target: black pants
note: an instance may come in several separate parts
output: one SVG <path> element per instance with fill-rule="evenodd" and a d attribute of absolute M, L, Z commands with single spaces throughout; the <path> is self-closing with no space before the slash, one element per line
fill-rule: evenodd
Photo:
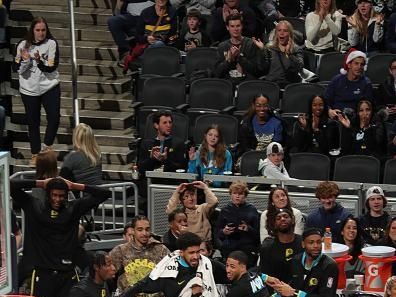
<path fill-rule="evenodd" d="M 42 104 L 46 112 L 47 124 L 44 140 L 44 144 L 48 146 L 52 145 L 55 139 L 59 125 L 60 117 L 60 87 L 59 84 L 40 96 L 32 96 L 21 94 L 21 95 L 25 108 L 28 125 L 29 137 L 31 148 L 31 153 L 36 154 L 40 152 L 41 148 L 40 126 L 41 106 Z"/>
<path fill-rule="evenodd" d="M 67 271 L 45 270 L 37 269 L 33 271 L 32 275 L 31 290 L 31 295 L 38 297 L 68 297 L 71 287 L 78 282 L 78 276 L 74 270 Z"/>

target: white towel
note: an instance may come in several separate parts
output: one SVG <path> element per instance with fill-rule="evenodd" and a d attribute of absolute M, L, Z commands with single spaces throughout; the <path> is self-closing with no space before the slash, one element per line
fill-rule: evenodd
<path fill-rule="evenodd" d="M 194 285 L 199 285 L 203 287 L 202 297 L 218 297 L 218 295 L 212 271 L 212 265 L 210 260 L 206 257 L 201 255 L 201 256 L 197 270 L 197 275 L 200 274 L 202 275 L 202 279 L 199 277 L 195 277 L 188 282 L 179 295 L 179 297 L 191 296 L 191 287 Z M 149 276 L 153 281 L 159 278 L 177 278 L 179 264 L 178 260 L 180 256 L 180 252 L 181 251 L 177 250 L 164 257 L 155 267 L 151 272 Z"/>

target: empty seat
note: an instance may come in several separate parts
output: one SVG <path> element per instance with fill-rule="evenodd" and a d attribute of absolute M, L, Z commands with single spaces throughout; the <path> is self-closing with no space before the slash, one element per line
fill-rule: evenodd
<path fill-rule="evenodd" d="M 290 155 L 290 167 L 288 171 L 290 176 L 294 178 L 308 180 L 329 180 L 330 174 L 330 159 L 326 155 L 315 153 L 294 153 Z"/>
<path fill-rule="evenodd" d="M 217 50 L 214 48 L 203 47 L 199 47 L 190 50 L 187 52 L 185 64 L 186 68 L 186 79 L 189 81 L 191 73 L 198 70 L 206 70 L 213 71 L 217 58 Z"/>
<path fill-rule="evenodd" d="M 396 184 L 396 159 L 390 159 L 386 161 L 384 170 L 383 183 L 386 184 Z"/>
<path fill-rule="evenodd" d="M 379 84 L 384 82 L 389 74 L 388 69 L 389 64 L 392 59 L 396 58 L 396 54 L 378 54 L 369 58 L 368 64 L 367 67 L 366 76 L 368 76 L 373 84 Z"/>
<path fill-rule="evenodd" d="M 241 174 L 245 176 L 259 176 L 261 175 L 258 169 L 259 160 L 261 159 L 265 159 L 266 158 L 265 151 L 248 151 L 243 154 L 241 158 L 240 169 Z"/>
<path fill-rule="evenodd" d="M 376 158 L 371 156 L 361 155 L 349 155 L 338 158 L 335 163 L 334 174 L 333 180 L 338 181 L 353 182 L 366 183 L 379 183 L 380 171 L 380 161 Z"/>
<path fill-rule="evenodd" d="M 308 113 L 309 103 L 310 99 L 315 95 L 323 95 L 325 88 L 322 86 L 317 84 L 307 83 L 293 83 L 295 84 L 290 84 L 286 86 L 283 96 L 281 100 L 281 109 L 282 113 L 297 113 L 295 114 L 302 113 Z"/>
<path fill-rule="evenodd" d="M 339 52 L 330 52 L 332 53 L 327 53 L 323 55 L 320 59 L 320 62 L 318 67 L 318 71 L 319 81 L 323 82 L 324 81 L 331 81 L 334 76 L 340 73 L 340 70 L 343 66 L 344 54 L 343 54 Z"/>

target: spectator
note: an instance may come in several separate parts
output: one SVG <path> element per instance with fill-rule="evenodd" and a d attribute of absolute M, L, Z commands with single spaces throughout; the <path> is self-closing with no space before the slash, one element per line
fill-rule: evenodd
<path fill-rule="evenodd" d="M 169 253 L 169 250 L 160 242 L 152 238 L 151 235 L 150 223 L 147 217 L 139 215 L 132 219 L 132 227 L 133 231 L 132 240 L 126 243 L 116 246 L 109 254 L 117 272 L 120 274 L 117 283 L 117 296 L 124 292 L 127 288 L 134 285 L 149 274 L 155 265 L 165 256 Z"/>
<path fill-rule="evenodd" d="M 206 24 L 207 24 L 210 19 L 211 15 L 211 11 L 216 8 L 215 7 L 216 0 L 170 0 L 170 5 L 176 9 L 178 9 L 182 6 L 184 6 L 187 10 L 187 16 L 192 9 L 197 10 L 198 10 L 204 19 Z"/>
<path fill-rule="evenodd" d="M 275 217 L 277 212 L 281 209 L 288 209 L 293 214 L 294 222 L 294 226 L 293 231 L 295 234 L 302 235 L 304 228 L 304 218 L 300 210 L 295 208 L 291 207 L 290 198 L 289 198 L 287 189 L 278 187 L 276 187 L 271 189 L 269 196 L 267 208 L 261 215 L 260 224 L 260 241 L 263 242 L 267 237 L 272 236 L 276 236 L 275 223 Z"/>
<path fill-rule="evenodd" d="M 227 27 L 227 19 L 230 15 L 234 14 L 238 14 L 242 15 L 242 35 L 248 37 L 253 37 L 256 32 L 256 16 L 253 10 L 246 4 L 241 4 L 240 0 L 225 0 L 222 6 L 215 9 L 212 14 L 212 24 L 211 36 L 214 42 L 221 42 L 226 40 L 230 36 L 229 33 L 230 33 Z"/>
<path fill-rule="evenodd" d="M 181 234 L 187 231 L 188 224 L 187 220 L 187 216 L 184 209 L 182 208 L 176 208 L 176 209 L 169 213 L 168 215 L 169 229 L 164 235 L 162 241 L 167 248 L 172 252 L 177 249 L 178 249 L 176 245 L 177 239 Z"/>
<path fill-rule="evenodd" d="M 385 232 L 385 236 L 379 241 L 378 245 L 384 246 L 388 246 L 392 247 L 396 249 L 396 217 L 393 217 L 389 222 L 386 228 Z M 393 261 L 392 268 L 392 275 L 395 275 L 396 273 L 396 263 L 394 262 Z"/>
<path fill-rule="evenodd" d="M 129 241 L 133 240 L 133 230 L 132 223 L 130 222 L 126 224 L 125 225 L 123 231 L 123 238 L 124 242 L 131 242 Z"/>
<path fill-rule="evenodd" d="M 395 54 L 396 52 L 396 12 L 392 13 L 388 20 L 386 34 L 386 47 L 391 53 Z"/>
<path fill-rule="evenodd" d="M 302 71 L 304 63 L 302 50 L 294 44 L 293 26 L 287 21 L 282 20 L 275 26 L 275 33 L 271 44 L 267 49 L 261 40 L 254 39 L 255 44 L 261 51 L 262 60 L 266 60 L 269 55 L 271 57 L 270 62 L 269 71 L 265 78 L 266 80 L 276 82 L 282 88 L 291 83 L 301 82 L 301 76 L 298 74 Z M 266 62 L 260 62 L 264 65 Z"/>
<path fill-rule="evenodd" d="M 232 170 L 232 157 L 224 142 L 223 136 L 220 129 L 217 125 L 210 125 L 205 131 L 202 143 L 196 152 L 194 147 L 191 147 L 189 151 L 189 159 L 188 172 L 193 173 L 197 173 L 202 178 L 207 174 L 221 175 Z M 209 184 L 216 187 L 221 186 L 221 182 L 209 182 Z M 206 181 L 209 177 L 205 177 Z"/>
<path fill-rule="evenodd" d="M 186 168 L 186 161 L 184 156 L 185 148 L 183 140 L 172 134 L 173 120 L 172 114 L 168 111 L 161 110 L 155 113 L 153 117 L 153 125 L 158 135 L 154 138 L 146 138 L 142 140 L 139 150 L 138 167 L 140 174 L 144 176 L 146 171 L 151 171 L 163 167 L 163 171 L 174 171 L 177 169 L 182 169 Z"/>
<path fill-rule="evenodd" d="M 385 235 L 386 226 L 390 220 L 390 215 L 384 210 L 387 204 L 387 200 L 382 189 L 378 186 L 373 186 L 368 189 L 366 193 L 366 200 L 365 204 L 366 208 L 366 213 L 359 217 L 359 223 L 363 231 L 362 235 L 365 241 L 366 242 L 371 245 L 376 245 L 379 241 L 383 239 Z"/>
<path fill-rule="evenodd" d="M 268 237 L 263 242 L 260 251 L 260 265 L 259 267 L 261 272 L 279 279 L 285 282 L 288 282 L 291 260 L 291 258 L 297 254 L 303 251 L 302 244 L 302 236 L 294 233 L 295 225 L 295 218 L 292 212 L 286 208 L 280 208 L 282 209 L 277 209 L 272 218 L 274 227 L 273 232 L 274 237 Z"/>
<path fill-rule="evenodd" d="M 188 232 L 181 235 L 178 239 L 177 244 L 180 249 L 166 256 L 158 263 L 150 274 L 125 292 L 121 297 L 133 297 L 140 293 L 150 293 L 163 292 L 165 297 L 186 296 L 218 297 L 212 272 L 212 266 L 210 261 L 207 257 L 200 255 L 200 245 L 202 241 L 200 237 L 193 233 Z"/>
<path fill-rule="evenodd" d="M 388 149 L 389 152 L 392 158 L 396 158 L 396 120 L 395 120 L 392 125 L 389 132 Z"/>
<path fill-rule="evenodd" d="M 256 46 L 251 38 L 243 36 L 242 33 L 243 28 L 242 17 L 240 14 L 229 14 L 225 21 L 227 30 L 230 35 L 230 39 L 224 41 L 219 44 L 218 49 L 217 61 L 215 65 L 214 73 L 216 77 L 223 78 L 231 80 L 235 84 L 237 84 L 244 80 L 253 79 L 257 77 L 258 73 L 258 67 L 257 63 L 258 53 Z"/>
<path fill-rule="evenodd" d="M 384 14 L 380 13 L 376 13 L 374 9 L 373 10 L 372 0 L 355 0 L 357 8 L 352 16 L 346 18 L 348 25 L 348 40 L 351 46 L 371 56 L 380 50 L 384 34 Z"/>
<path fill-rule="evenodd" d="M 29 229 L 31 240 L 27 241 L 28 245 L 24 244 L 24 252 L 34 256 L 32 260 L 34 269 L 32 276 L 32 293 L 36 296 L 48 296 L 59 297 L 68 296 L 69 290 L 76 281 L 75 265 L 72 261 L 72 257 L 78 245 L 78 229 L 80 217 L 93 207 L 110 197 L 110 191 L 98 187 L 75 183 L 59 178 L 54 178 L 43 180 L 18 180 L 12 179 L 10 183 L 11 195 L 14 200 L 24 211 L 26 219 L 30 224 Z M 34 187 L 46 188 L 47 194 L 45 203 L 24 191 Z M 75 190 L 87 192 L 91 194 L 88 198 L 84 198 L 72 201 L 67 201 L 67 194 L 69 190 Z M 48 273 L 48 271 L 57 271 L 57 273 Z"/>
<path fill-rule="evenodd" d="M 291 275 L 291 280 L 290 284 L 283 283 L 279 285 L 275 285 L 274 288 L 277 292 L 283 296 L 291 296 L 295 295 L 300 296 L 313 295 L 311 296 L 331 297 L 336 295 L 338 276 L 338 268 L 336 262 L 330 257 L 322 253 L 322 233 L 320 229 L 312 228 L 307 228 L 303 234 L 303 244 L 304 252 L 297 255 L 292 259 L 290 275 Z"/>
<path fill-rule="evenodd" d="M 66 156 L 59 174 L 65 178 L 74 181 L 81 181 L 79 182 L 95 185 L 103 184 L 102 177 L 102 170 L 101 153 L 93 132 L 90 126 L 81 122 L 73 129 L 73 148 L 75 149 Z"/>
<path fill-rule="evenodd" d="M 389 277 L 385 285 L 384 297 L 396 297 L 396 277 L 392 276 L 390 277 Z"/>
<path fill-rule="evenodd" d="M 46 20 L 40 16 L 33 19 L 25 39 L 18 43 L 14 63 L 14 69 L 19 75 L 19 89 L 25 108 L 32 156 L 30 164 L 35 167 L 37 155 L 41 150 L 47 150 L 52 148 L 58 129 L 60 118 L 60 97 L 59 74 L 57 70 L 59 59 L 59 50 L 57 42 L 53 37 L 49 30 Z M 47 126 L 44 139 L 44 147 L 41 146 L 40 128 L 41 106 L 42 104 L 46 112 L 47 122 Z"/>
<path fill-rule="evenodd" d="M 305 42 L 305 45 L 307 49 L 320 54 L 335 51 L 336 47 L 335 40 L 338 40 L 338 35 L 340 34 L 343 15 L 336 10 L 336 0 L 315 0 L 315 11 L 308 13 L 305 19 L 305 29 L 307 38 Z"/>
<path fill-rule="evenodd" d="M 229 297 L 238 297 L 242 296 L 247 297 L 268 297 L 269 295 L 265 282 L 270 284 L 273 278 L 266 275 L 260 275 L 256 273 L 249 272 L 247 270 L 249 261 L 247 256 L 241 251 L 234 251 L 228 256 L 226 264 L 227 276 L 232 283 L 232 284 L 226 296 Z M 276 281 L 279 283 L 279 280 Z"/>
<path fill-rule="evenodd" d="M 137 43 L 133 48 L 129 54 L 124 60 L 124 70 L 130 67 L 140 55 L 141 56 L 146 48 L 161 47 L 174 44 L 177 39 L 177 27 L 176 10 L 172 7 L 168 5 L 168 0 L 155 0 L 155 5 L 145 8 L 141 13 L 137 20 L 136 35 Z"/>
<path fill-rule="evenodd" d="M 342 113 L 338 114 L 338 118 L 342 125 L 343 126 L 341 136 L 341 149 L 344 155 L 345 154 L 371 155 L 380 158 L 384 155 L 386 145 L 385 144 L 385 130 L 383 121 L 380 118 L 380 113 L 374 115 L 372 103 L 368 100 L 364 98 L 359 101 L 357 105 L 357 114 L 352 122 L 348 118 L 345 114 Z"/>
<path fill-rule="evenodd" d="M 283 161 L 284 155 L 283 148 L 281 144 L 276 142 L 271 142 L 267 147 L 266 152 L 267 158 L 264 160 L 260 159 L 258 166 L 258 169 L 264 177 L 273 179 L 277 179 L 286 180 L 291 179 L 287 171 Z"/>
<path fill-rule="evenodd" d="M 111 296 L 108 286 L 106 282 L 114 278 L 116 271 L 115 266 L 113 265 L 111 257 L 106 253 L 102 251 L 97 251 L 92 257 L 91 261 L 89 265 L 89 276 L 83 279 L 70 290 L 69 297 L 88 297 Z"/>
<path fill-rule="evenodd" d="M 354 275 L 360 274 L 364 274 L 364 265 L 362 261 L 358 257 L 361 253 L 361 249 L 365 247 L 366 245 L 361 235 L 361 227 L 357 218 L 353 217 L 347 217 L 341 224 L 341 237 L 336 241 L 349 247 L 349 253 L 353 258 L 345 263 L 345 270 L 347 278 L 354 278 Z"/>
<path fill-rule="evenodd" d="M 200 181 L 195 181 L 189 184 L 183 183 L 178 186 L 168 202 L 166 213 L 169 214 L 177 208 L 180 202 L 185 210 L 187 216 L 188 230 L 189 231 L 198 235 L 204 240 L 211 240 L 212 238 L 211 225 L 209 219 L 212 212 L 218 203 L 218 199 L 206 184 Z M 200 189 L 204 191 L 206 202 L 197 206 L 197 189 Z"/>
<path fill-rule="evenodd" d="M 329 117 L 332 119 L 338 119 L 338 114 L 346 108 L 354 110 L 358 101 L 359 101 L 361 97 L 369 98 L 369 99 L 373 98 L 373 91 L 370 79 L 363 74 L 367 63 L 367 59 L 365 54 L 352 48 L 345 55 L 343 68 L 340 71 L 341 73 L 335 76 L 328 85 L 325 92 L 325 99 L 329 107 Z"/>
<path fill-rule="evenodd" d="M 141 13 L 144 9 L 149 7 L 155 4 L 151 1 L 145 0 L 117 0 L 117 10 L 121 10 L 119 14 L 112 16 L 107 21 L 109 29 L 116 44 L 118 48 L 119 59 L 118 64 L 120 67 L 124 67 L 124 59 L 128 53 L 130 49 L 130 45 L 128 40 L 128 36 L 134 35 L 138 20 Z"/>
<path fill-rule="evenodd" d="M 239 135 L 240 151 L 239 155 L 251 150 L 264 151 L 271 142 L 283 142 L 283 129 L 282 122 L 273 113 L 269 104 L 270 100 L 267 95 L 259 94 L 253 98 L 252 102 L 241 123 L 238 135 Z"/>
<path fill-rule="evenodd" d="M 200 10 L 193 8 L 188 11 L 187 16 L 187 25 L 186 30 L 182 31 L 176 45 L 179 50 L 187 52 L 193 48 L 202 47 L 208 47 L 210 44 L 210 38 L 202 28 L 202 16 Z"/>
<path fill-rule="evenodd" d="M 391 119 L 396 119 L 396 89 L 395 85 L 396 71 L 396 57 L 390 61 L 388 69 L 389 73 L 385 81 L 380 86 L 380 95 L 378 99 L 378 105 L 377 109 L 385 107 L 388 113 Z"/>
<path fill-rule="evenodd" d="M 298 152 L 313 152 L 328 155 L 330 150 L 339 148 L 340 144 L 339 139 L 339 129 L 337 124 L 328 118 L 328 108 L 324 99 L 319 95 L 313 95 L 309 104 L 309 110 L 307 114 L 300 114 L 298 117 L 298 121 L 295 125 L 293 132 L 294 143 Z"/>
<path fill-rule="evenodd" d="M 223 288 L 230 282 L 227 278 L 226 268 L 224 264 L 216 259 L 213 258 L 214 250 L 214 248 L 211 242 L 212 241 L 202 241 L 202 242 L 200 246 L 200 254 L 204 256 L 209 258 L 212 264 L 213 274 L 218 292 L 222 291 L 227 290 Z"/>
<path fill-rule="evenodd" d="M 6 29 L 8 16 L 7 8 L 0 2 L 0 49 L 5 47 L 7 43 L 6 33 Z"/>
<path fill-rule="evenodd" d="M 341 222 L 351 215 L 343 206 L 336 202 L 336 200 L 339 194 L 339 189 L 336 183 L 331 181 L 326 181 L 319 183 L 316 189 L 316 196 L 319 200 L 322 205 L 318 208 L 312 211 L 308 216 L 306 221 L 305 228 L 320 228 L 323 232 L 325 228 L 329 227 L 331 230 L 333 240 L 336 241 L 339 237 L 341 233 Z"/>
<path fill-rule="evenodd" d="M 220 241 L 220 249 L 223 259 L 227 259 L 228 255 L 235 250 L 240 250 L 247 254 L 249 260 L 247 264 L 249 268 L 255 266 L 257 262 L 257 248 L 259 241 L 259 215 L 256 208 L 251 204 L 246 202 L 249 191 L 246 183 L 238 181 L 234 181 L 229 188 L 229 193 L 232 201 L 222 208 L 216 224 L 217 228 L 217 234 L 216 238 Z"/>

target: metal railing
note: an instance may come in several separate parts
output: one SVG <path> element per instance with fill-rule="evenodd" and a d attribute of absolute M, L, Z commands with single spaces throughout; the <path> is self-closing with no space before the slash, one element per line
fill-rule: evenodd
<path fill-rule="evenodd" d="M 77 89 L 77 65 L 76 44 L 75 31 L 74 8 L 74 0 L 69 0 L 68 3 L 69 12 L 70 20 L 70 31 L 71 49 L 71 53 L 72 79 L 72 95 L 73 101 L 74 123 L 76 127 L 79 123 L 80 119 L 79 118 L 79 105 Z"/>
<path fill-rule="evenodd" d="M 99 224 L 102 227 L 98 230 L 94 230 L 88 234 L 96 234 L 98 235 L 111 233 L 122 232 L 124 227 L 128 220 L 127 215 L 127 190 L 132 187 L 133 189 L 133 198 L 134 214 L 137 215 L 139 214 L 139 208 L 138 204 L 139 200 L 138 195 L 138 187 L 132 182 L 124 182 L 120 183 L 105 184 L 99 185 L 99 187 L 106 188 L 111 191 L 111 197 L 99 205 L 98 210 L 100 207 L 101 213 L 101 220 Z M 10 176 L 10 179 L 14 179 L 16 178 L 23 179 L 27 178 L 34 179 L 36 172 L 34 171 L 20 171 L 22 172 L 17 172 Z M 122 210 L 122 221 L 117 223 L 117 217 L 116 213 L 119 208 L 123 209 Z M 122 205 L 116 203 L 117 195 L 121 195 Z M 111 220 L 109 221 L 106 215 L 106 210 L 111 210 Z M 22 232 L 24 232 L 25 219 L 22 212 Z M 94 208 L 91 212 L 92 217 L 96 216 Z M 111 199 L 110 204 L 109 199 Z"/>

